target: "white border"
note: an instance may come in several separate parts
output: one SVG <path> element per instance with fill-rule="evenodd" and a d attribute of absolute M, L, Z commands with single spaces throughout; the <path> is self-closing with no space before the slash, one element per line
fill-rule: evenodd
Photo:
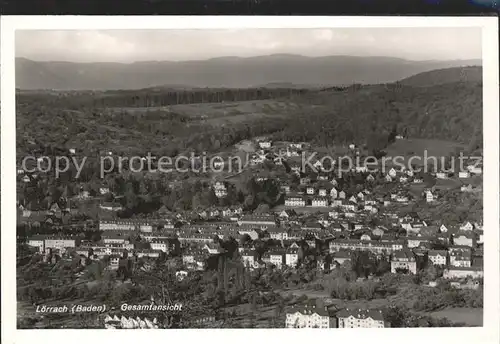
<path fill-rule="evenodd" d="M 19 343 L 69 341 L 83 343 L 119 340 L 123 342 L 137 343 L 147 339 L 155 341 L 182 341 L 193 342 L 197 340 L 232 341 L 236 335 L 238 343 L 255 343 L 263 339 L 267 342 L 291 341 L 304 343 L 313 340 L 323 342 L 333 341 L 354 343 L 366 341 L 385 343 L 398 339 L 408 343 L 444 342 L 465 343 L 498 343 L 499 339 L 499 218 L 499 162 L 498 41 L 498 21 L 496 17 L 290 17 L 239 17 L 233 16 L 219 17 L 211 16 L 193 17 L 185 16 L 171 17 L 149 16 L 145 17 L 67 16 L 1 16 L 1 105 L 2 114 L 1 133 L 2 241 L 2 284 L 1 288 L 2 306 L 2 341 L 6 343 Z M 182 29 L 266 28 L 326 28 L 331 27 L 353 28 L 364 27 L 482 27 L 483 64 L 484 148 L 484 188 L 485 273 L 484 327 L 479 328 L 412 329 L 306 330 L 216 330 L 212 332 L 205 330 L 134 331 L 88 330 L 16 330 L 15 245 L 16 199 L 15 167 L 16 163 L 15 144 L 15 88 L 14 31 L 22 29 Z"/>

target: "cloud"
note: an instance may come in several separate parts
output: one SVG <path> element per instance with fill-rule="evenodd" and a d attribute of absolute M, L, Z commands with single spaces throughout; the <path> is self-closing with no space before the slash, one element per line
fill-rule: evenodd
<path fill-rule="evenodd" d="M 257 29 L 235 30 L 109 30 L 105 31 L 83 30 L 50 31 L 44 30 L 16 32 L 16 56 L 39 60 L 62 60 L 84 62 L 129 62 L 147 60 L 183 60 L 204 59 L 223 56 L 237 56 L 246 57 L 264 54 L 283 53 L 300 54 L 310 56 L 339 55 L 367 55 L 390 56 L 419 60 L 432 59 L 470 59 L 481 58 L 481 32 L 479 28 L 380 28 L 374 29 L 354 28 L 326 29 Z"/>

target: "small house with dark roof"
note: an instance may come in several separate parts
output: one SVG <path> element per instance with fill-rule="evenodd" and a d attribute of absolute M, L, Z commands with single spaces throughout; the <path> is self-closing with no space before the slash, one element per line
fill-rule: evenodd
<path fill-rule="evenodd" d="M 428 259 L 433 265 L 442 266 L 446 265 L 447 261 L 448 253 L 446 250 L 429 250 L 428 253 Z"/>

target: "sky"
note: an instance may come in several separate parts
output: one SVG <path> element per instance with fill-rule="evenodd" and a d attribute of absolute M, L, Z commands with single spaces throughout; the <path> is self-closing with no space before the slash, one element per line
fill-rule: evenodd
<path fill-rule="evenodd" d="M 16 56 L 41 61 L 102 62 L 117 62 L 128 63 L 137 61 L 200 60 L 224 56 L 235 56 L 246 57 L 284 53 L 311 56 L 345 55 L 368 56 L 388 56 L 416 60 L 481 59 L 481 28 L 330 28 L 326 29 L 255 29 L 227 30 L 106 30 L 102 31 L 84 30 L 68 30 L 62 31 L 46 30 L 16 31 Z"/>

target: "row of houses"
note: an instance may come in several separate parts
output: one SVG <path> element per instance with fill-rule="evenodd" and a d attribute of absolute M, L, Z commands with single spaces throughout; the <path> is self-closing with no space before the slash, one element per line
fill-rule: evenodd
<path fill-rule="evenodd" d="M 286 194 L 284 200 L 284 205 L 288 207 L 303 207 L 307 206 L 320 207 L 338 207 L 347 210 L 355 211 L 356 210 L 365 210 L 378 212 L 378 207 L 386 207 L 392 204 L 407 204 L 412 200 L 412 196 L 408 193 L 402 190 L 397 190 L 384 196 L 378 197 L 371 195 L 370 191 L 366 190 L 347 197 L 346 192 L 342 191 L 338 192 L 334 187 L 329 191 L 326 189 L 319 189 L 316 195 L 313 187 L 308 187 L 305 194 L 299 192 Z"/>
<path fill-rule="evenodd" d="M 367 309 L 356 309 L 348 308 L 338 311 L 329 310 L 328 307 L 321 307 L 314 305 L 309 305 L 292 306 L 286 313 L 285 327 L 290 328 L 379 328 L 390 327 L 389 323 L 385 321 L 383 312 L 381 310 Z"/>
<path fill-rule="evenodd" d="M 59 250 L 64 251 L 68 248 L 75 248 L 80 245 L 81 237 L 76 235 L 68 236 L 37 235 L 35 235 L 27 239 L 27 244 L 33 247 L 38 248 L 39 252 L 44 252 L 48 250 Z"/>
<path fill-rule="evenodd" d="M 99 231 L 137 231 L 145 233 L 150 233 L 160 228 L 166 229 L 170 229 L 175 228 L 171 221 L 166 220 L 138 219 L 121 219 L 117 220 L 99 220 Z"/>

